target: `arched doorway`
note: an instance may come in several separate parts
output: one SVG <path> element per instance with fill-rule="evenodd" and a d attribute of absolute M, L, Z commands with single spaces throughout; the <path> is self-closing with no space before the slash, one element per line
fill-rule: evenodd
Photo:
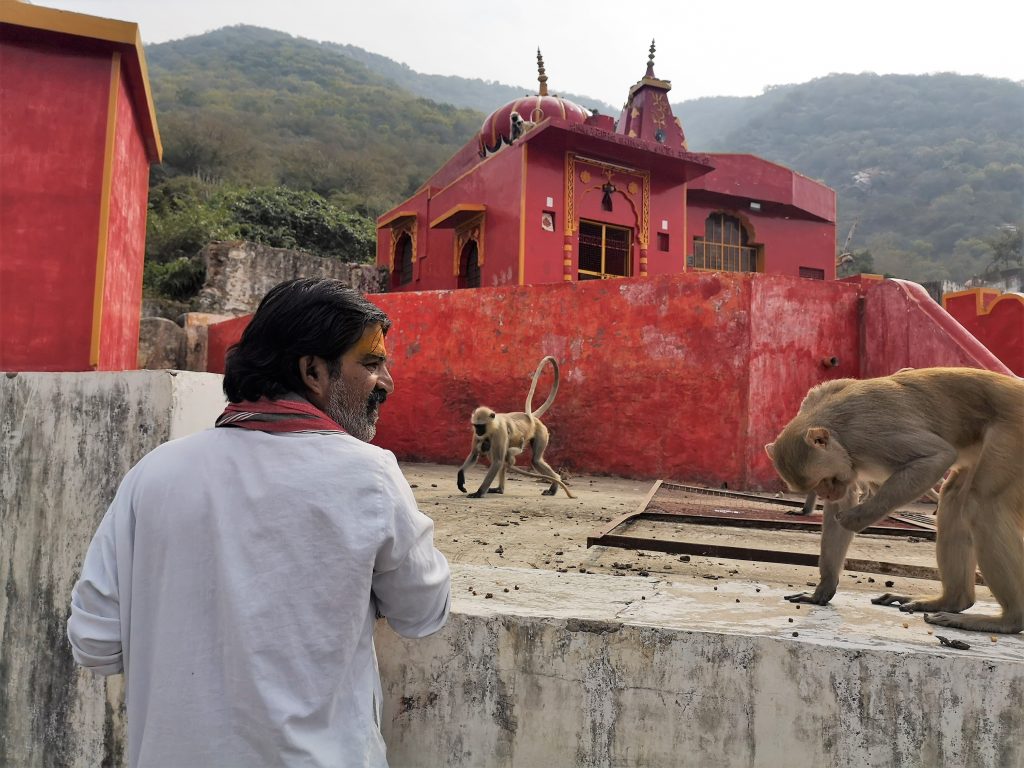
<path fill-rule="evenodd" d="M 458 288 L 478 288 L 481 284 L 481 276 L 478 258 L 478 245 L 476 240 L 469 240 L 463 248 L 460 257 L 460 265 L 458 279 Z"/>
<path fill-rule="evenodd" d="M 395 245 L 395 263 L 391 278 L 391 288 L 397 288 L 411 282 L 413 278 L 412 240 L 408 233 L 403 233 Z"/>

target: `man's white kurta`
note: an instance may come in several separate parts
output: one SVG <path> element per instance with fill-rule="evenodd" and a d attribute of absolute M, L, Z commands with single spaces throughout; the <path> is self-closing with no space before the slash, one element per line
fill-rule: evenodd
<path fill-rule="evenodd" d="M 378 610 L 403 637 L 421 637 L 441 629 L 448 615 L 450 576 L 446 559 L 432 546 L 433 524 L 419 509 L 392 453 L 342 434 L 310 433 L 275 434 L 221 427 L 165 444 L 149 454 L 126 475 L 89 548 L 80 579 L 73 590 L 68 632 L 76 661 L 99 674 L 126 672 L 130 766 L 385 766 L 385 748 L 379 728 L 381 693 L 372 636 Z"/>

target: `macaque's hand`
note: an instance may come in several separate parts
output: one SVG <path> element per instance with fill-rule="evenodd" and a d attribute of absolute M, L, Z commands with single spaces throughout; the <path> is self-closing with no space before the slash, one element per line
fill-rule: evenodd
<path fill-rule="evenodd" d="M 869 499 L 863 503 L 855 505 L 845 511 L 841 510 L 835 513 L 835 519 L 843 528 L 855 532 L 860 532 L 883 517 L 884 513 L 880 515 L 878 509 L 871 503 L 873 499 Z"/>
<path fill-rule="evenodd" d="M 466 493 L 464 472 L 460 469 L 457 476 L 457 487 L 461 492 Z"/>

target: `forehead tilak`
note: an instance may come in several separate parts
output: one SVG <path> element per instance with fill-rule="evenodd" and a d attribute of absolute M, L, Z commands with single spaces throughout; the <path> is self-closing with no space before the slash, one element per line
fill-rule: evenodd
<path fill-rule="evenodd" d="M 356 347 L 357 352 L 362 356 L 374 356 L 382 358 L 386 358 L 385 338 L 382 326 L 378 324 L 367 327 Z"/>

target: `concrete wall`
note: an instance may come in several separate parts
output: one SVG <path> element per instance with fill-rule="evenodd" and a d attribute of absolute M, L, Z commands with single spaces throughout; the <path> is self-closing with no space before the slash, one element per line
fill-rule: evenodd
<path fill-rule="evenodd" d="M 335 259 L 318 257 L 302 251 L 270 247 L 248 242 L 239 241 L 212 243 L 204 248 L 200 254 L 206 265 L 206 280 L 194 303 L 200 312 L 230 315 L 253 313 L 264 295 L 275 285 L 285 280 L 300 277 L 329 277 L 339 279 L 361 291 L 371 293 L 385 290 L 387 274 L 373 265 L 348 263 Z"/>
<path fill-rule="evenodd" d="M 840 592 L 829 608 L 794 612 L 777 588 L 727 581 L 673 583 L 670 576 L 642 578 L 455 565 L 452 615 L 447 628 L 425 640 L 403 642 L 380 622 L 377 637 L 385 697 L 383 726 L 392 766 L 620 766 L 677 768 L 681 766 L 926 768 L 945 764 L 998 768 L 1024 765 L 1024 637 L 969 637 L 971 651 L 946 651 L 922 631 L 909 632 L 892 620 L 892 610 L 872 605 L 856 592 Z M 21 374 L 0 379 L 0 765 L 79 767 L 122 764 L 125 748 L 122 677 L 99 679 L 75 668 L 64 633 L 70 592 L 88 543 L 124 472 L 158 443 L 207 427 L 222 407 L 219 376 L 139 370 L 122 374 Z"/>
<path fill-rule="evenodd" d="M 71 591 L 88 544 L 124 473 L 149 451 L 161 443 L 210 426 L 223 407 L 220 376 L 202 373 L 142 371 L 126 373 L 0 374 L 0 644 L 0 765 L 82 767 L 120 764 L 124 748 L 122 677 L 102 680 L 75 668 L 65 633 Z"/>
<path fill-rule="evenodd" d="M 666 768 L 931 768 L 938 766 L 1016 767 L 1024 764 L 1024 638 L 1001 636 L 998 643 L 964 632 L 970 651 L 949 652 L 923 631 L 905 630 L 884 607 L 870 605 L 865 596 L 841 592 L 827 608 L 796 612 L 782 598 L 784 590 L 744 583 L 664 580 L 457 565 L 453 571 L 453 613 L 446 628 L 429 638 L 406 642 L 381 626 L 376 634 L 385 694 L 384 732 L 392 768 L 555 766 Z"/>

